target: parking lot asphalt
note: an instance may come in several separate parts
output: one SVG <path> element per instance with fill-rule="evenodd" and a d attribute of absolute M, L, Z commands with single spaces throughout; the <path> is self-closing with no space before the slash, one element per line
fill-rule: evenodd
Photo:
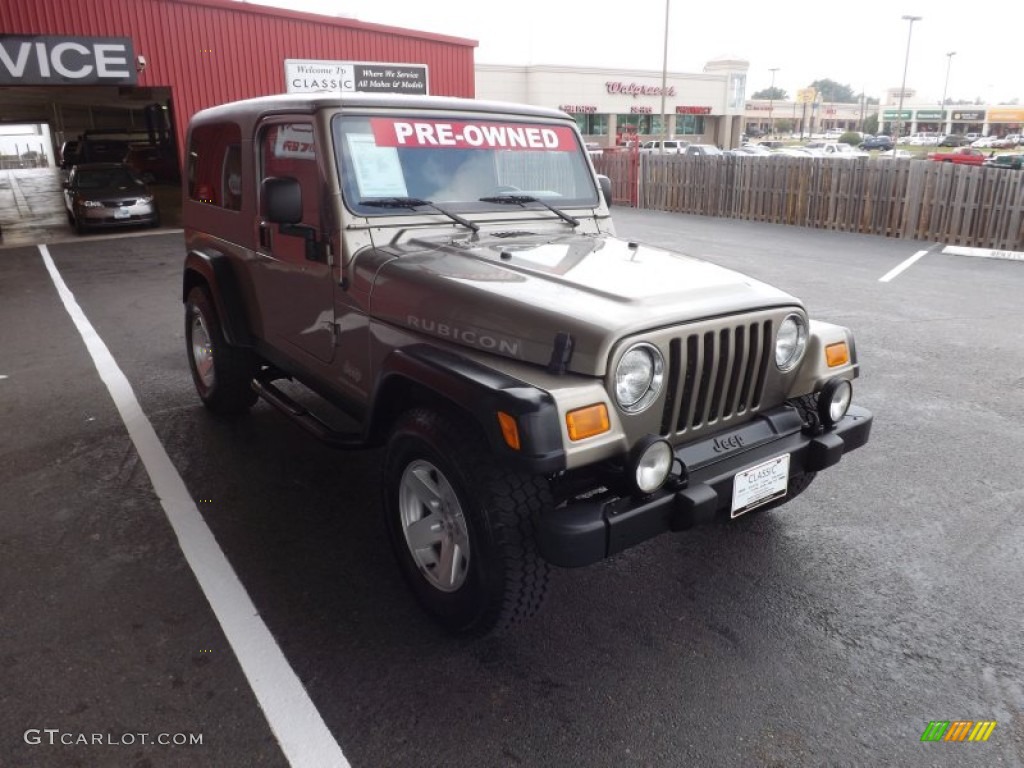
<path fill-rule="evenodd" d="M 853 328 L 862 369 L 854 400 L 875 412 L 873 438 L 779 511 L 661 537 L 590 568 L 557 571 L 543 612 L 508 636 L 453 641 L 422 616 L 402 584 L 379 522 L 378 454 L 336 452 L 315 443 L 262 403 L 239 424 L 219 423 L 200 406 L 187 372 L 180 295 L 181 235 L 91 237 L 48 247 L 56 268 L 125 376 L 209 529 L 348 762 L 354 766 L 617 766 L 1024 765 L 1022 458 L 1024 454 L 1024 264 L 945 255 L 930 244 L 618 208 L 618 233 L 648 244 L 670 246 L 768 281 L 804 299 L 813 317 Z M 241 664 L 203 593 L 128 433 L 34 246 L 0 250 L 0 668 L 0 766 L 275 766 L 288 764 Z M 927 724 L 934 721 L 997 721 L 986 743 L 921 742 Z M 202 744 L 144 744 L 140 734 L 196 737 Z M 919 249 L 928 252 L 889 283 L 879 279 Z"/>

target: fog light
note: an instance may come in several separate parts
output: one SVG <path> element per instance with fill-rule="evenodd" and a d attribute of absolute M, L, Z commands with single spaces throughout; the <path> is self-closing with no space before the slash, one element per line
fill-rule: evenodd
<path fill-rule="evenodd" d="M 632 449 L 630 465 L 635 489 L 644 494 L 650 494 L 662 487 L 670 475 L 674 459 L 674 455 L 671 445 L 664 439 L 649 435 L 639 441 Z"/>
<path fill-rule="evenodd" d="M 852 384 L 845 379 L 833 378 L 827 381 L 819 394 L 818 403 L 818 415 L 823 427 L 830 430 L 845 416 L 852 401 Z"/>

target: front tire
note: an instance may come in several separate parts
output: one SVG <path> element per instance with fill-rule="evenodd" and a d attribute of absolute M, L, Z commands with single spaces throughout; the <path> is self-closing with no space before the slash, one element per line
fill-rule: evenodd
<path fill-rule="evenodd" d="M 185 316 L 185 334 L 188 359 L 195 387 L 205 406 L 217 415 L 230 418 L 245 414 L 256 401 L 258 397 L 251 384 L 256 369 L 254 357 L 249 350 L 231 345 L 224 338 L 219 319 L 207 289 L 197 285 L 188 293 Z"/>
<path fill-rule="evenodd" d="M 475 635 L 508 628 L 533 614 L 541 606 L 551 570 L 536 549 L 533 520 L 552 504 L 545 479 L 513 471 L 496 462 L 479 432 L 461 421 L 423 408 L 403 414 L 389 439 L 384 466 L 384 509 L 389 537 L 403 575 L 423 608 L 448 631 Z"/>

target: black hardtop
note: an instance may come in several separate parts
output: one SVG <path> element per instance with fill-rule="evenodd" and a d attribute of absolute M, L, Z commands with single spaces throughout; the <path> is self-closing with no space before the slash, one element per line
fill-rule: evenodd
<path fill-rule="evenodd" d="M 530 118 L 572 120 L 563 112 L 555 109 L 508 102 L 490 101 L 455 97 L 366 93 L 320 93 L 280 94 L 231 102 L 201 110 L 192 117 L 192 125 L 229 120 L 241 123 L 258 120 L 266 115 L 304 113 L 312 114 L 324 109 L 356 110 L 363 109 L 380 110 L 392 109 L 416 111 L 479 113 L 491 115 L 512 115 Z"/>

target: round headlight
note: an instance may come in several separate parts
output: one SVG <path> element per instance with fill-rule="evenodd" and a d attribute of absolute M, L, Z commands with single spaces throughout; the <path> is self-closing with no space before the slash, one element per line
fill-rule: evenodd
<path fill-rule="evenodd" d="M 777 367 L 784 372 L 792 370 L 802 359 L 807 343 L 807 325 L 801 316 L 796 314 L 790 314 L 782 322 L 776 337 L 775 350 L 775 359 Z"/>
<path fill-rule="evenodd" d="M 642 440 L 634 447 L 632 463 L 633 479 L 636 490 L 644 494 L 650 494 L 662 487 L 668 478 L 673 465 L 674 455 L 671 445 L 664 439 L 649 436 Z"/>
<path fill-rule="evenodd" d="M 616 402 L 621 409 L 629 413 L 636 413 L 645 409 L 657 398 L 662 386 L 664 375 L 664 359 L 660 351 L 651 344 L 641 343 L 633 346 L 622 356 L 616 368 L 614 385 Z"/>

